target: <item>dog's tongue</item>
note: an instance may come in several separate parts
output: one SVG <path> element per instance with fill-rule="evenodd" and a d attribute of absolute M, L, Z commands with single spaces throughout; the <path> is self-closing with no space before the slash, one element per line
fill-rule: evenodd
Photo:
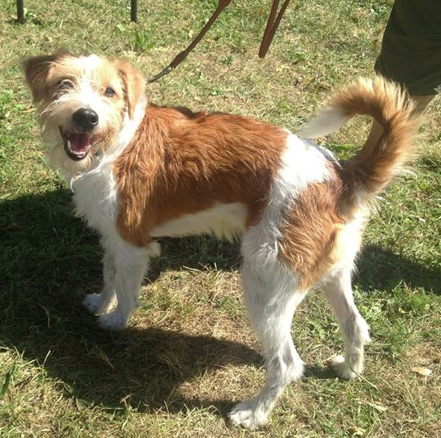
<path fill-rule="evenodd" d="M 84 159 L 88 154 L 89 150 L 91 146 L 91 135 L 87 133 L 70 133 L 70 134 L 63 136 L 64 140 L 64 144 L 65 150 L 68 156 L 73 160 L 78 161 Z"/>
<path fill-rule="evenodd" d="M 74 133 L 69 135 L 68 141 L 70 142 L 70 150 L 75 153 L 75 152 L 81 154 L 87 152 L 88 149 L 90 144 L 90 135 L 86 133 L 76 134 L 78 133 Z"/>

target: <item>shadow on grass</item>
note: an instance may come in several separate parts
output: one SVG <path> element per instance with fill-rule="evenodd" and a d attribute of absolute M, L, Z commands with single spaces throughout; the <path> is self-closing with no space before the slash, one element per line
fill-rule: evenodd
<path fill-rule="evenodd" d="M 26 359 L 43 365 L 49 376 L 61 382 L 68 396 L 73 396 L 82 403 L 98 405 L 117 411 L 128 405 L 141 411 L 151 411 L 166 405 L 169 411 L 181 411 L 195 407 L 214 407 L 222 416 L 232 407 L 232 401 L 204 400 L 196 395 L 190 398 L 180 394 L 181 385 L 205 374 L 230 364 L 262 364 L 262 357 L 252 349 L 237 342 L 220 340 L 204 335 L 192 336 L 177 332 L 152 328 L 130 329 L 116 333 L 109 333 L 98 330 L 94 319 L 80 305 L 85 293 L 97 292 L 101 285 L 101 252 L 97 236 L 85 227 L 81 221 L 73 218 L 69 192 L 62 189 L 42 195 L 32 195 L 0 203 L 0 343 L 18 350 Z M 238 245 L 222 244 L 208 238 L 177 240 L 163 239 L 163 256 L 154 264 L 150 280 L 156 278 L 163 269 L 178 269 L 183 265 L 200 269 L 206 265 L 225 270 L 237 269 L 240 260 Z M 370 287 L 377 281 L 387 281 L 391 266 L 399 266 L 399 274 L 411 284 L 440 292 L 435 281 L 436 274 L 376 247 L 367 247 L 359 263 L 360 268 L 358 281 Z M 306 375 L 321 378 L 331 377 L 326 370 L 309 367 Z"/>
<path fill-rule="evenodd" d="M 232 401 L 204 400 L 196 394 L 191 398 L 180 395 L 181 384 L 231 364 L 262 364 L 262 357 L 251 348 L 233 341 L 225 341 L 202 335 L 193 335 L 153 328 L 128 329 L 120 332 L 110 333 L 97 329 L 95 318 L 88 314 L 81 304 L 84 294 L 98 291 L 101 286 L 101 250 L 98 237 L 79 220 L 73 217 L 70 193 L 62 189 L 42 195 L 27 196 L 0 204 L 0 343 L 21 352 L 26 360 L 33 361 L 43 366 L 48 376 L 60 382 L 67 396 L 74 396 L 80 403 L 98 405 L 117 412 L 129 406 L 141 411 L 147 411 L 166 406 L 169 411 L 184 411 L 193 407 L 213 408 L 224 416 L 232 406 Z M 155 261 L 149 280 L 155 279 L 162 270 L 185 266 L 198 269 L 215 266 L 219 269 L 237 269 L 240 260 L 238 245 L 221 244 L 212 239 L 199 239 L 178 240 L 163 239 L 163 257 Z"/>
<path fill-rule="evenodd" d="M 360 258 L 357 263 L 357 272 L 353 279 L 365 290 L 376 289 L 391 289 L 403 282 L 408 286 L 414 288 L 422 288 L 426 291 L 430 291 L 441 296 L 440 272 L 438 268 L 431 269 L 376 245 L 366 245 L 363 250 Z"/>

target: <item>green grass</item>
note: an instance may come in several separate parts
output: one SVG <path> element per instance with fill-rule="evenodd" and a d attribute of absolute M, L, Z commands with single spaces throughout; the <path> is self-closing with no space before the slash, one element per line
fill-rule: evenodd
<path fill-rule="evenodd" d="M 92 52 L 131 59 L 148 77 L 163 69 L 193 38 L 217 5 L 217 0 L 139 2 L 139 24 L 129 24 L 129 1 L 28 1 L 25 25 L 14 22 L 15 1 L 0 4 L 0 90 L 0 335 L 0 437 L 35 437 L 245 437 L 252 436 L 291 437 L 433 437 L 441 435 L 441 173 L 440 100 L 434 102 L 422 131 L 421 158 L 413 165 L 414 174 L 396 180 L 384 196 L 366 231 L 364 248 L 354 280 L 355 299 L 371 327 L 373 342 L 367 348 L 366 372 L 361 380 L 341 382 L 326 368 L 326 360 L 343 347 L 336 324 L 320 294 L 311 294 L 294 317 L 293 338 L 308 367 L 305 378 L 287 388 L 266 429 L 253 433 L 229 427 L 225 416 L 233 404 L 254 394 L 265 380 L 260 347 L 248 326 L 239 287 L 239 247 L 202 238 L 163 241 L 163 256 L 155 260 L 142 292 L 142 304 L 125 332 L 107 333 L 97 329 L 94 319 L 80 306 L 84 294 L 100 290 L 101 254 L 97 236 L 71 215 L 70 192 L 46 163 L 29 95 L 20 70 L 21 58 L 65 47 L 76 53 Z M 256 57 L 271 1 L 232 2 L 201 44 L 174 73 L 147 88 L 153 102 L 245 114 L 297 130 L 331 91 L 361 75 L 370 77 L 392 1 L 341 0 L 292 2 L 265 60 Z M 350 156 L 366 137 L 370 123 L 357 119 L 323 142 L 340 157 Z M 419 375 L 417 367 L 432 370 L 430 376 Z"/>

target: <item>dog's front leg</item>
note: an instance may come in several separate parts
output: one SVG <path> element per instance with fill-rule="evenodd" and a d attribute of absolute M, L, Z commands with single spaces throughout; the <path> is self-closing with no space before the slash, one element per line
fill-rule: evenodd
<path fill-rule="evenodd" d="M 92 313 L 98 315 L 109 313 L 116 304 L 115 275 L 115 261 L 114 252 L 111 245 L 104 239 L 102 239 L 102 245 L 105 251 L 103 261 L 103 288 L 101 293 L 97 294 L 88 294 L 84 299 L 83 303 L 88 310 Z"/>
<path fill-rule="evenodd" d="M 115 239 L 105 244 L 106 252 L 111 251 L 105 258 L 104 271 L 105 281 L 104 290 L 102 293 L 102 306 L 111 304 L 114 299 L 111 295 L 116 295 L 117 303 L 115 308 L 110 312 L 99 316 L 99 324 L 101 328 L 111 330 L 121 329 L 126 326 L 131 314 L 139 305 L 138 298 L 139 292 L 143 278 L 148 266 L 150 248 L 138 248 L 119 239 Z M 113 285 L 110 284 L 113 278 Z"/>

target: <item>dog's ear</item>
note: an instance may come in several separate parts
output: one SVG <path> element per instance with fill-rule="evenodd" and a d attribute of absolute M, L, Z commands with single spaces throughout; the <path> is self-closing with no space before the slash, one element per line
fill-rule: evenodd
<path fill-rule="evenodd" d="M 123 60 L 115 60 L 114 64 L 123 80 L 124 84 L 124 89 L 126 101 L 128 109 L 129 118 L 133 119 L 136 106 L 144 94 L 144 79 L 142 75 L 139 70 L 138 70 L 128 62 Z"/>
<path fill-rule="evenodd" d="M 45 98 L 51 96 L 46 96 L 48 89 L 48 80 L 50 76 L 51 69 L 54 64 L 62 58 L 67 56 L 71 56 L 69 52 L 65 50 L 61 50 L 53 54 L 33 57 L 31 57 L 23 61 L 22 65 L 26 80 L 32 93 L 33 100 L 36 104 Z"/>

